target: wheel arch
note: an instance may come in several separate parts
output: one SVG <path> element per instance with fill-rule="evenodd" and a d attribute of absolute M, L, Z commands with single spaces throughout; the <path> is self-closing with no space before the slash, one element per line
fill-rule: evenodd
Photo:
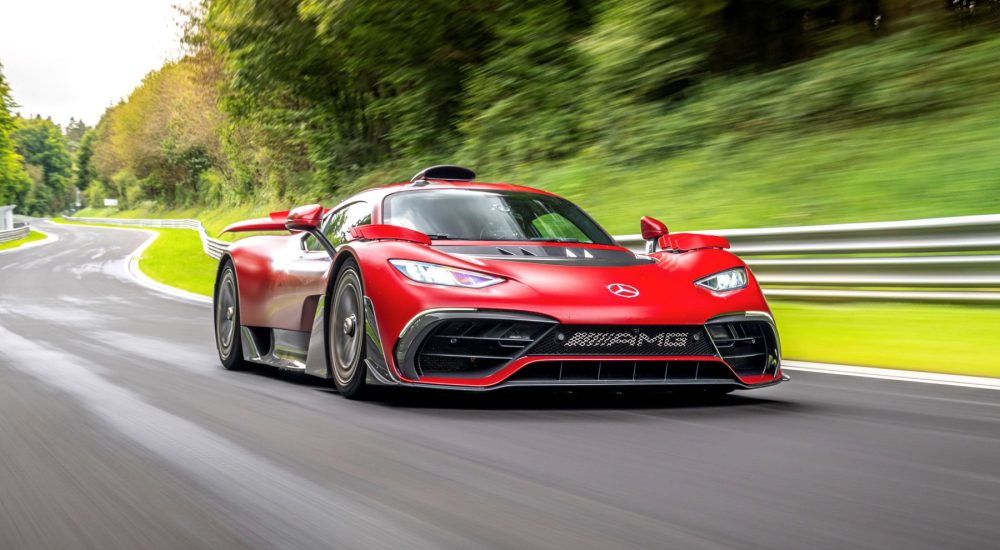
<path fill-rule="evenodd" d="M 364 278 L 364 271 L 362 263 L 356 251 L 344 245 L 334 258 L 332 262 L 327 280 L 327 285 L 325 295 L 328 300 L 335 284 L 340 271 L 345 263 L 349 260 L 353 260 L 357 264 L 360 271 L 361 281 L 364 288 L 366 285 Z"/>
<path fill-rule="evenodd" d="M 215 283 L 213 291 L 213 304 L 215 299 L 215 295 L 214 291 L 218 285 L 223 271 L 227 264 L 232 264 L 236 280 L 237 299 L 241 301 L 242 284 L 240 278 L 240 266 L 235 256 L 229 251 L 225 251 L 220 258 L 216 268 Z"/>
<path fill-rule="evenodd" d="M 349 247 L 343 246 L 338 252 L 331 263 L 327 276 L 327 282 L 325 290 L 318 302 L 314 315 L 307 356 L 306 374 L 328 379 L 332 377 L 329 349 L 326 340 L 329 334 L 330 312 L 329 306 L 339 273 L 347 261 L 353 259 L 359 267 L 362 286 L 365 287 L 364 272 L 356 252 Z"/>

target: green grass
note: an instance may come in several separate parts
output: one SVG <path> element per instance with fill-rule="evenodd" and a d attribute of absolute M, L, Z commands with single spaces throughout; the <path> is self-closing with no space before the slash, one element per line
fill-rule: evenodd
<path fill-rule="evenodd" d="M 0 250 L 7 250 L 19 247 L 24 244 L 45 239 L 47 236 L 37 231 L 31 230 L 28 236 L 24 238 L 4 243 L 0 243 Z"/>
<path fill-rule="evenodd" d="M 956 374 L 1000 377 L 1000 360 L 996 352 L 996 335 L 1000 333 L 1000 308 L 988 306 L 884 303 L 856 303 L 836 304 L 775 301 L 771 304 L 780 331 L 784 356 L 789 359 Z"/>
<path fill-rule="evenodd" d="M 724 141 L 655 163 L 638 166 L 617 166 L 582 158 L 556 165 L 521 169 L 513 179 L 554 191 L 579 203 L 613 234 L 638 233 L 638 219 L 645 214 L 658 218 L 673 229 L 713 229 L 897 220 L 956 215 L 993 214 L 1000 212 L 1000 145 L 997 123 L 1000 118 L 1000 101 L 963 116 L 921 119 L 893 124 L 797 136 L 772 136 L 732 144 Z"/>
<path fill-rule="evenodd" d="M 159 237 L 145 250 L 139 260 L 139 269 L 153 280 L 187 291 L 208 296 L 212 295 L 216 269 L 218 262 L 203 253 L 198 232 L 186 229 L 149 229 L 158 233 Z M 58 223 L 77 225 L 87 225 L 59 218 L 52 220 Z M 127 226 L 107 225 L 94 225 L 94 227 L 112 227 L 131 228 Z"/>

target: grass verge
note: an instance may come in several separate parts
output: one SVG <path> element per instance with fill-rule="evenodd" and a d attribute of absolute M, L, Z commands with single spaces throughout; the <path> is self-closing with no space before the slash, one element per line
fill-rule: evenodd
<path fill-rule="evenodd" d="M 4 243 L 0 243 L 0 250 L 6 250 L 13 249 L 30 242 L 42 240 L 47 236 L 37 231 L 31 230 L 28 236 L 24 238 Z"/>
<path fill-rule="evenodd" d="M 994 306 L 893 303 L 826 303 L 773 301 L 771 305 L 781 334 L 784 357 L 788 359 L 966 375 L 1000 377 L 1000 364 L 995 351 L 995 338 L 989 335 L 1000 334 L 1000 309 Z"/>

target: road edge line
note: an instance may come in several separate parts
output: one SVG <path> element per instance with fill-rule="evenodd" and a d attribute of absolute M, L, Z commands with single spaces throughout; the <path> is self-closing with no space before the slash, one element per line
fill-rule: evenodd
<path fill-rule="evenodd" d="M 801 361 L 786 360 L 782 362 L 782 370 L 798 371 L 899 381 L 952 386 L 979 389 L 1000 390 L 1000 378 L 994 378 L 915 371 L 820 363 Z"/>
<path fill-rule="evenodd" d="M 56 225 L 71 226 L 79 226 L 110 230 L 141 232 L 151 236 L 132 252 L 127 259 L 124 270 L 130 279 L 141 286 L 173 299 L 203 305 L 212 305 L 212 298 L 207 296 L 191 292 L 156 281 L 141 271 L 139 267 L 139 259 L 143 252 L 160 236 L 159 232 L 153 230 L 140 228 L 112 227 L 99 224 L 71 223 L 62 224 L 50 221 Z"/>
<path fill-rule="evenodd" d="M 134 281 L 140 285 L 172 298 L 187 302 L 208 305 L 212 305 L 212 298 L 181 289 L 156 281 L 141 271 L 139 267 L 140 257 L 151 244 L 160 236 L 159 232 L 143 229 L 124 229 L 134 231 L 141 231 L 150 235 L 148 239 L 132 252 L 128 259 L 127 272 Z M 105 228 L 109 229 L 122 229 L 124 228 Z"/>
<path fill-rule="evenodd" d="M 59 239 L 57 235 L 46 232 L 29 225 L 30 231 L 35 231 L 46 236 L 44 239 L 37 241 L 29 242 L 10 249 L 0 251 L 0 254 L 10 253 L 48 244 L 56 241 Z"/>

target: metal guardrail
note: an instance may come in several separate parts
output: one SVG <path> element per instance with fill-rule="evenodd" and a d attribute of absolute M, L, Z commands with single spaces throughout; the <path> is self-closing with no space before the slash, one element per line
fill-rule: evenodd
<path fill-rule="evenodd" d="M 984 215 L 889 222 L 861 223 L 754 229 L 706 230 L 698 232 L 726 237 L 732 243 L 732 251 L 740 255 L 749 265 L 769 296 L 802 299 L 979 302 L 1000 303 L 1000 215 Z M 132 220 L 105 218 L 71 218 L 78 222 L 193 229 L 199 232 L 205 253 L 218 260 L 230 243 L 209 237 L 198 220 Z M 639 235 L 616 236 L 619 244 L 640 252 L 645 244 Z"/>
<path fill-rule="evenodd" d="M 15 223 L 15 228 L 8 230 L 0 231 L 0 243 L 4 243 L 26 238 L 30 232 L 30 226 L 26 223 Z"/>
<path fill-rule="evenodd" d="M 128 219 L 106 218 L 66 217 L 66 219 L 76 222 L 98 224 L 109 224 L 140 227 L 165 228 L 179 228 L 198 231 L 204 253 L 215 259 L 220 259 L 229 246 L 229 242 L 210 237 L 200 221 L 191 219 Z"/>
<path fill-rule="evenodd" d="M 898 300 L 988 302 L 1000 303 L 1000 226 L 1000 214 L 900 221 L 754 229 L 709 230 L 698 232 L 726 237 L 732 245 L 732 251 L 743 257 L 769 296 L 863 300 Z M 644 243 L 638 234 L 616 237 L 620 243 L 634 250 L 640 250 Z"/>

